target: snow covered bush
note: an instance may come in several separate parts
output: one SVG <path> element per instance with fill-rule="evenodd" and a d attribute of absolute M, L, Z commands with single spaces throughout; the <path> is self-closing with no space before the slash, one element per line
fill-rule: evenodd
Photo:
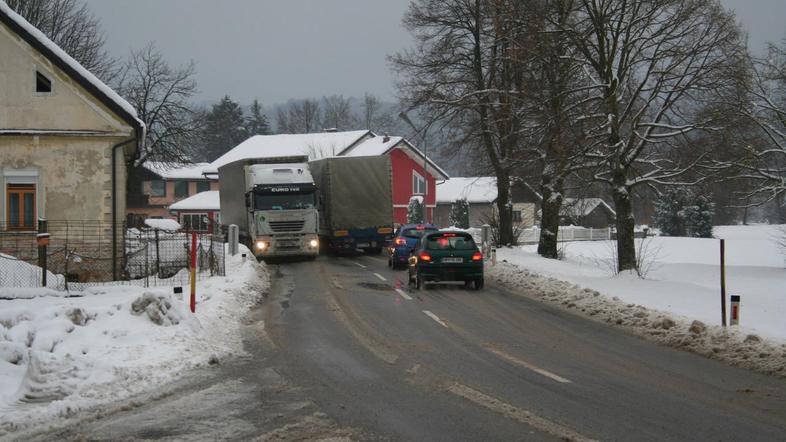
<path fill-rule="evenodd" d="M 410 199 L 407 211 L 407 223 L 412 224 L 420 224 L 424 222 L 424 213 L 423 200 L 422 196 L 414 196 L 410 198 Z"/>
<path fill-rule="evenodd" d="M 451 208 L 449 219 L 450 225 L 458 227 L 462 229 L 469 229 L 469 205 L 467 199 L 458 199 L 452 203 Z"/>
<path fill-rule="evenodd" d="M 706 197 L 700 196 L 695 199 L 695 204 L 686 207 L 684 211 L 685 217 L 686 228 L 688 232 L 689 236 L 700 238 L 713 238 L 712 228 L 713 230 L 712 222 L 715 211 L 715 205 Z"/>

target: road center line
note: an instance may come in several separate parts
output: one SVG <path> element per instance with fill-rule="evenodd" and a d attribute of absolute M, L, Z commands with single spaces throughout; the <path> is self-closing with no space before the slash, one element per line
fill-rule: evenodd
<path fill-rule="evenodd" d="M 448 325 L 444 322 L 436 315 L 430 311 L 428 310 L 423 310 L 424 315 L 425 314 L 435 321 L 441 325 L 446 328 L 448 328 Z"/>
<path fill-rule="evenodd" d="M 357 262 L 352 262 L 356 265 L 364 269 L 368 267 L 364 265 Z"/>
<path fill-rule="evenodd" d="M 409 296 L 406 292 L 401 289 L 395 289 L 398 294 L 402 297 L 407 300 L 413 300 L 413 298 Z"/>
<path fill-rule="evenodd" d="M 378 278 L 383 281 L 387 281 L 387 279 L 383 277 L 383 276 L 378 273 L 374 273 L 374 275 Z"/>
<path fill-rule="evenodd" d="M 553 435 L 564 440 L 577 441 L 593 441 L 593 440 L 569 428 L 557 423 L 536 415 L 531 412 L 487 395 L 462 384 L 455 383 L 447 386 L 447 391 L 483 407 L 500 414 L 506 417 L 528 425 L 539 430 Z"/>
<path fill-rule="evenodd" d="M 487 350 L 501 358 L 516 365 L 518 365 L 528 369 L 544 376 L 561 383 L 573 383 L 569 380 L 546 370 L 538 367 L 528 362 L 489 346 L 485 346 Z"/>

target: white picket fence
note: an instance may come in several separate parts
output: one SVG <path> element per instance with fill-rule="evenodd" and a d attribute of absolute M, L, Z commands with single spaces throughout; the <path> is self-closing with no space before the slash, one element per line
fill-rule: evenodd
<path fill-rule="evenodd" d="M 559 226 L 557 242 L 568 241 L 584 241 L 611 240 L 612 228 L 590 228 L 571 226 Z M 541 231 L 538 227 L 532 227 L 522 231 L 519 237 L 519 244 L 527 244 L 538 243 Z"/>

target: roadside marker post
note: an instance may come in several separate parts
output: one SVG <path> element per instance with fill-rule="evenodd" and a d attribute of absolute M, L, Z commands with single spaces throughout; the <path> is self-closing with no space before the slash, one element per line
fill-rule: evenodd
<path fill-rule="evenodd" d="M 725 274 L 725 239 L 720 239 L 720 274 L 721 296 L 721 308 L 722 326 L 726 328 L 726 306 L 725 301 L 726 297 Z"/>
<path fill-rule="evenodd" d="M 740 295 L 731 295 L 730 298 L 731 302 L 730 309 L 730 314 L 729 325 L 739 325 L 739 321 Z"/>
<path fill-rule="evenodd" d="M 196 290 L 196 253 L 197 241 L 196 232 L 192 232 L 191 251 L 191 268 L 190 281 L 191 285 L 190 292 L 190 308 L 192 313 L 196 312 L 195 311 L 196 298 L 195 294 Z"/>

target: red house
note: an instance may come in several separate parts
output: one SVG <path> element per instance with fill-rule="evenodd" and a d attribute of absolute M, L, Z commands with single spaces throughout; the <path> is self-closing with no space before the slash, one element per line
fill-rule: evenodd
<path fill-rule="evenodd" d="M 412 196 L 423 196 L 426 204 L 426 222 L 433 222 L 436 205 L 436 183 L 450 178 L 442 169 L 429 159 L 418 149 L 402 137 L 377 136 L 351 146 L 339 152 L 339 156 L 367 156 L 390 155 L 393 179 L 393 190 L 394 224 L 407 224 L 407 209 Z"/>

